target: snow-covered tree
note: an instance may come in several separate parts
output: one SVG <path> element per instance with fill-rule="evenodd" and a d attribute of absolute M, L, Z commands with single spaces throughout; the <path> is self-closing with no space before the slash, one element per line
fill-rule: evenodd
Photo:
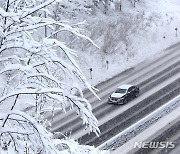
<path fill-rule="evenodd" d="M 67 17 L 69 18 L 73 18 L 77 16 L 77 14 L 90 14 L 93 10 L 94 4 L 92 0 L 67 0 L 65 1 L 64 1 L 57 3 L 56 8 L 54 8 L 54 11 L 59 14 L 57 14 L 58 18 L 62 18 L 62 15 Z"/>
<path fill-rule="evenodd" d="M 126 5 L 132 5 L 130 6 L 134 7 L 137 5 L 135 4 L 139 2 L 139 0 L 93 0 L 94 6 L 103 12 L 105 13 L 103 14 L 108 14 L 108 12 L 116 10 L 117 11 L 122 11 L 122 4 L 123 6 Z"/>
<path fill-rule="evenodd" d="M 67 22 L 56 21 L 49 17 L 49 13 L 48 8 L 50 4 L 54 4 L 57 0 L 5 0 L 0 10 L 0 151 L 3 151 L 11 153 L 27 153 L 34 154 L 38 153 L 51 154 L 60 152 L 57 145 L 56 147 L 52 140 L 52 135 L 42 126 L 48 123 L 43 119 L 43 115 L 47 112 L 57 109 L 64 111 L 69 108 L 71 109 L 75 108 L 82 119 L 84 124 L 88 126 L 90 130 L 98 134 L 99 130 L 97 126 L 97 119 L 93 116 L 91 107 L 87 100 L 83 98 L 82 87 L 83 86 L 87 88 L 95 94 L 94 89 L 87 81 L 77 64 L 75 60 L 77 56 L 75 51 L 67 47 L 65 43 L 55 39 L 55 35 L 62 32 L 66 32 L 71 33 L 88 40 L 93 43 L 90 39 L 80 33 L 77 27 L 70 26 Z M 44 38 L 44 27 L 48 27 L 48 32 Z M 27 110 L 33 112 L 26 114 L 28 113 L 22 112 Z M 47 16 L 42 16 L 45 12 Z M 81 83 L 81 86 L 77 86 Z"/>

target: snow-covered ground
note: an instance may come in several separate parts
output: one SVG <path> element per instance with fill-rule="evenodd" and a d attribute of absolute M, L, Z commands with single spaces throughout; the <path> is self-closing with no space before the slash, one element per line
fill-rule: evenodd
<path fill-rule="evenodd" d="M 80 45 L 81 49 L 77 48 L 80 52 L 78 53 L 81 60 L 80 66 L 83 71 L 91 84 L 95 85 L 127 69 L 136 65 L 141 62 L 154 57 L 163 52 L 163 50 L 171 45 L 176 43 L 180 41 L 180 0 L 145 0 L 142 2 L 140 1 L 135 8 L 127 4 L 122 7 L 122 12 L 113 11 L 106 15 L 102 13 L 98 13 L 94 16 L 90 16 L 86 18 L 88 22 L 87 30 L 90 37 L 101 49 L 98 49 L 86 42 Z M 90 73 L 90 68 L 92 68 L 92 80 Z M 107 60 L 108 62 L 108 69 L 107 66 Z"/>

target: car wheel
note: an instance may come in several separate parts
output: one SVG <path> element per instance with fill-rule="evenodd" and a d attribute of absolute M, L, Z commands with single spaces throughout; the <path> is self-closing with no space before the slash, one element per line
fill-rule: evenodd
<path fill-rule="evenodd" d="M 129 101 L 127 99 L 124 99 L 124 104 L 125 104 Z"/>
<path fill-rule="evenodd" d="M 139 93 L 137 93 L 136 92 L 135 97 L 138 97 L 139 95 Z"/>

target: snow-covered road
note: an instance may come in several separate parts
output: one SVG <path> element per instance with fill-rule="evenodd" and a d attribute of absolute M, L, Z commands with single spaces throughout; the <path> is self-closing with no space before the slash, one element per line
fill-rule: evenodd
<path fill-rule="evenodd" d="M 76 139 L 80 138 L 79 142 L 83 144 L 88 144 L 97 146 L 131 125 L 135 122 L 162 105 L 167 102 L 175 96 L 179 94 L 180 90 L 179 88 L 180 78 L 180 54 L 179 50 L 180 45 L 178 44 L 167 50 L 160 55 L 155 58 L 141 64 L 127 71 L 120 74 L 108 81 L 98 85 L 97 88 L 101 90 L 98 93 L 102 101 L 98 101 L 97 98 L 93 97 L 91 93 L 86 92 L 86 98 L 88 98 L 93 108 L 93 112 L 99 121 L 99 126 L 102 133 L 99 138 L 92 134 L 90 136 L 84 134 L 88 133 L 88 130 L 84 130 L 84 128 L 80 120 L 76 114 L 71 111 L 61 117 L 57 114 L 54 118 L 53 129 L 55 131 L 59 131 L 72 138 Z M 122 83 L 130 83 L 139 85 L 141 91 L 141 95 L 136 99 L 123 106 L 119 106 L 107 104 L 107 98 L 112 91 Z M 105 138 L 102 136 L 106 136 Z M 79 137 L 83 136 L 82 138 Z"/>
<path fill-rule="evenodd" d="M 130 154 L 135 153 L 135 152 L 140 149 L 134 148 L 135 141 L 136 142 L 150 141 L 154 138 L 160 134 L 166 129 L 174 124 L 179 121 L 180 115 L 180 107 L 178 107 L 170 113 L 165 116 L 162 118 L 157 122 L 135 137 L 134 138 L 130 140 L 122 146 L 114 151 L 110 152 L 113 154 Z"/>

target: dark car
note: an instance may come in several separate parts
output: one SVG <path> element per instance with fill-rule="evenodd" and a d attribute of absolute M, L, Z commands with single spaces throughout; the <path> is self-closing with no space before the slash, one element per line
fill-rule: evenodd
<path fill-rule="evenodd" d="M 124 104 L 133 99 L 139 96 L 139 87 L 138 87 L 134 85 L 124 84 L 126 85 L 123 85 L 117 88 L 116 91 L 111 94 L 108 99 L 109 100 L 108 103 L 120 104 Z"/>

